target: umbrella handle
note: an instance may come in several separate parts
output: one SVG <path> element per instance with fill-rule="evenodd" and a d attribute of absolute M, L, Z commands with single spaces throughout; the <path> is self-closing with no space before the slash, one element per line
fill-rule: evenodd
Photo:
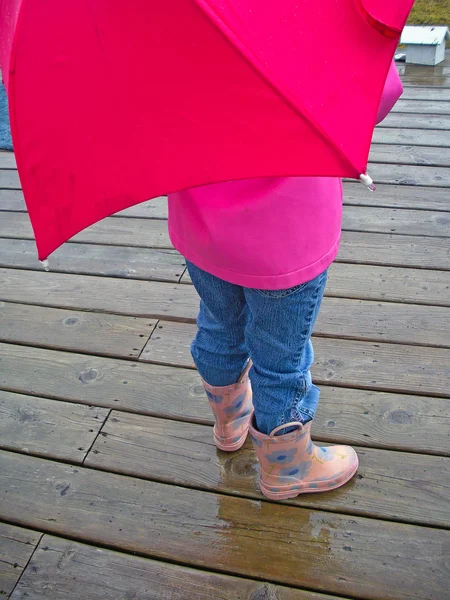
<path fill-rule="evenodd" d="M 371 177 L 366 173 L 362 174 L 361 174 L 359 178 L 362 184 L 366 186 L 372 192 L 376 190 L 376 187 Z"/>

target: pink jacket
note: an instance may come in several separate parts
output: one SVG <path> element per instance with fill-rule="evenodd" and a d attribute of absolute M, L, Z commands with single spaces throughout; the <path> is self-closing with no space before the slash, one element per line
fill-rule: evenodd
<path fill-rule="evenodd" d="M 169 233 L 174 247 L 188 260 L 204 270 L 226 281 L 246 287 L 275 290 L 289 288 L 312 279 L 325 270 L 336 257 L 339 247 L 342 211 L 342 182 L 339 178 L 297 177 L 286 177 L 235 181 L 194 188 L 169 195 Z M 384 119 L 402 93 L 402 87 L 394 62 L 389 72 L 378 112 L 377 123 Z"/>

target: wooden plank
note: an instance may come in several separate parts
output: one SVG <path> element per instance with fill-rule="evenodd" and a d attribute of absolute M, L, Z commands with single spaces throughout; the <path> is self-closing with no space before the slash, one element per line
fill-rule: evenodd
<path fill-rule="evenodd" d="M 77 537 L 79 541 L 86 541 L 179 563 L 272 582 L 361 598 L 390 600 L 400 598 L 442 600 L 448 588 L 448 563 L 446 549 L 450 543 L 450 531 L 319 511 L 293 506 L 251 500 L 157 483 L 12 453 L 1 452 L 0 516 L 31 527 L 38 525 L 48 533 Z"/>
<path fill-rule="evenodd" d="M 0 151 L 0 168 L 3 169 L 16 169 L 17 167 L 14 152 L 6 151 L 1 150 L 3 151 Z"/>
<path fill-rule="evenodd" d="M 25 212 L 26 208 L 22 190 L 4 189 L 0 189 L 0 211 L 14 211 Z"/>
<path fill-rule="evenodd" d="M 378 184 L 375 192 L 371 193 L 361 184 L 353 182 L 344 182 L 344 205 L 374 206 L 390 208 L 424 209 L 432 211 L 443 211 L 448 212 L 450 208 L 449 193 L 447 189 L 416 186 L 401 186 L 385 184 Z"/>
<path fill-rule="evenodd" d="M 395 207 L 396 208 L 423 209 L 448 212 L 450 208 L 447 189 L 416 186 L 401 186 L 386 184 L 378 184 L 376 193 L 371 193 L 358 182 L 346 181 L 344 185 L 344 204 L 355 204 L 355 196 L 358 200 L 358 205 Z M 157 203 L 153 201 L 148 201 L 120 213 L 117 215 L 128 215 L 133 211 L 132 215 L 136 217 L 149 218 L 154 219 L 157 213 L 160 219 L 167 218 L 167 199 L 162 199 Z M 21 190 L 0 190 L 0 211 L 6 211 L 27 212 Z M 154 202 L 158 207 L 158 213 L 150 210 Z M 384 132 L 388 133 L 392 130 L 385 129 Z M 57 251 L 51 256 L 56 256 Z"/>
<path fill-rule="evenodd" d="M 450 77 L 446 76 L 442 76 L 426 77 L 419 75 L 404 75 L 401 79 L 404 87 L 410 86 L 417 87 L 435 88 L 442 89 L 450 89 Z"/>
<path fill-rule="evenodd" d="M 81 464 L 108 414 L 108 409 L 15 394 L 0 390 L 0 447 L 7 450 L 19 451 L 24 453 L 51 457 Z"/>
<path fill-rule="evenodd" d="M 397 68 L 399 75 L 419 75 L 425 77 L 445 76 L 450 75 L 450 66 L 440 64 L 432 67 L 428 66 L 416 65 L 408 64 L 402 63 L 404 64 L 397 64 Z"/>
<path fill-rule="evenodd" d="M 450 416 L 450 401 L 439 398 L 422 397 L 326 386 L 322 386 L 320 400 L 314 423 L 314 435 L 319 439 L 334 443 L 343 443 L 369 447 L 392 449 L 450 456 L 450 446 L 448 442 L 448 420 Z"/>
<path fill-rule="evenodd" d="M 413 129 L 380 128 L 376 127 L 372 140 L 374 144 L 392 144 L 414 146 L 419 146 L 442 147 L 446 148 L 450 147 L 450 131 L 442 130 Z M 450 95 L 450 90 L 448 91 Z"/>
<path fill-rule="evenodd" d="M 450 341 L 448 333 L 450 325 L 450 308 L 390 303 L 386 303 L 327 297 L 323 301 L 314 330 L 316 336 L 325 337 L 335 337 L 340 339 L 359 340 L 429 346 L 450 348 Z M 170 322 L 161 320 L 150 341 L 142 353 L 141 359 L 145 361 L 147 356 L 154 356 L 157 362 L 165 363 L 164 356 L 158 354 L 158 342 L 166 327 L 171 327 Z M 181 357 L 185 357 L 185 349 L 177 346 L 176 334 L 178 330 L 175 325 L 173 345 L 170 349 L 170 354 L 179 352 Z M 164 343 L 160 350 L 167 353 L 168 349 Z M 192 337 L 196 331 L 194 326 Z"/>
<path fill-rule="evenodd" d="M 167 219 L 168 215 L 167 208 L 167 197 L 160 197 L 153 199 L 126 209 L 116 214 L 115 216 L 128 217 L 136 217 L 158 219 Z"/>
<path fill-rule="evenodd" d="M 450 102 L 446 101 L 432 100 L 421 100 L 415 99 L 411 100 L 400 98 L 394 106 L 392 112 L 396 113 L 396 112 L 431 115 L 436 114 L 442 114 L 446 115 L 450 114 Z"/>
<path fill-rule="evenodd" d="M 172 248 L 167 229 L 167 221 L 157 219 L 153 220 L 133 218 L 112 217 L 104 219 L 70 239 L 75 242 L 101 244 L 120 246 L 139 246 L 141 241 L 145 247 L 162 248 Z M 27 239 L 34 239 L 34 235 L 28 215 L 24 213 L 14 212 L 3 212 L 0 222 L 0 237 Z"/>
<path fill-rule="evenodd" d="M 168 214 L 167 207 L 167 197 L 160 197 L 155 199 L 147 201 L 122 211 L 112 216 L 127 217 L 136 217 L 156 219 L 167 219 Z M 27 212 L 22 190 L 4 189 L 0 189 L 0 211 L 10 211 Z M 1 152 L 0 154 L 0 165 L 1 163 Z"/>
<path fill-rule="evenodd" d="M 408 165 L 422 165 L 446 167 L 450 166 L 450 149 L 443 147 L 429 147 L 417 145 L 401 145 L 373 144 L 369 159 L 371 163 L 386 163 Z"/>
<path fill-rule="evenodd" d="M 184 271 L 185 260 L 175 250 L 150 249 L 138 247 L 134 248 L 71 243 L 64 245 L 53 254 L 50 259 L 51 271 L 84 275 L 104 275 L 120 278 L 178 282 Z M 402 236 L 391 234 L 368 233 L 343 231 L 337 262 L 403 267 L 449 270 L 450 263 L 447 239 L 416 236 Z M 31 240 L 0 239 L 0 266 L 4 267 L 21 268 L 42 271 L 42 266 L 37 260 L 35 244 Z M 359 192 L 352 193 L 348 201 L 357 205 L 364 200 Z M 349 186 L 358 190 L 363 187 L 355 185 Z M 389 196 L 381 202 L 390 203 Z M 396 200 L 393 196 L 392 203 L 395 207 Z M 425 274 L 416 273 L 420 278 Z M 400 196 L 398 202 L 403 202 Z"/>
<path fill-rule="evenodd" d="M 393 234 L 389 234 L 354 232 L 343 231 L 337 262 L 352 263 L 370 265 L 376 265 L 387 270 L 388 266 L 395 267 L 407 267 L 419 269 L 434 269 L 449 270 L 450 264 L 448 242 L 446 238 L 421 237 L 417 236 L 404 236 Z M 421 273 L 412 269 L 402 269 L 402 271 L 396 271 L 399 278 L 409 275 L 418 282 L 422 280 L 433 281 L 439 285 L 440 273 L 435 276 L 430 272 Z M 370 277 L 376 273 L 367 271 L 365 276 Z M 342 268 L 335 265 L 331 269 L 338 269 Z M 405 302 L 408 294 L 404 294 Z"/>
<path fill-rule="evenodd" d="M 90 600 L 115 600 L 119 598 L 145 600 L 237 600 L 340 600 L 335 596 L 323 595 L 259 581 L 190 568 L 92 546 L 51 536 L 45 535 L 10 600 L 22 600 L 26 598 L 77 600 L 81 597 Z"/>
<path fill-rule="evenodd" d="M 22 574 L 24 569 L 28 562 L 39 541 L 42 534 L 19 527 L 0 522 L 0 596 L 7 598 L 13 590 Z"/>
<path fill-rule="evenodd" d="M 412 87 L 408 87 L 403 90 L 402 99 L 407 100 L 419 100 L 450 101 L 450 89 L 436 89 L 430 88 L 426 89 L 419 87 L 416 88 Z"/>
<path fill-rule="evenodd" d="M 230 454 L 218 452 L 213 441 L 212 428 L 205 425 L 189 424 L 113 411 L 86 458 L 85 465 L 109 471 L 168 483 L 257 499 L 261 497 L 258 484 L 259 471 L 256 456 L 249 438 L 242 452 Z M 332 494 L 311 494 L 288 501 L 292 505 L 362 516 L 368 516 L 450 529 L 450 508 L 448 500 L 450 481 L 450 458 L 390 451 L 368 448 L 356 448 L 360 460 L 359 477 L 342 491 Z M 422 507 L 433 505 L 433 511 L 424 511 Z"/>
<path fill-rule="evenodd" d="M 83 275 L 94 275 L 133 279 L 164 281 L 174 283 L 179 281 L 185 269 L 185 259 L 173 249 L 158 249 L 118 246 L 104 246 L 92 244 L 84 244 L 70 243 L 62 246 L 51 255 L 51 272 L 69 273 Z M 0 266 L 42 271 L 42 264 L 38 261 L 35 243 L 31 240 L 0 238 Z"/>
<path fill-rule="evenodd" d="M 402 185 L 418 185 L 425 186 L 442 187 L 446 188 L 450 187 L 450 169 L 443 167 L 417 166 L 398 164 L 385 164 L 369 163 L 369 172 L 376 183 L 386 183 Z"/>
<path fill-rule="evenodd" d="M 436 211 L 405 209 L 390 209 L 382 207 L 367 207 L 345 206 L 343 213 L 342 229 L 346 230 L 379 233 L 393 233 L 397 234 L 438 237 L 450 237 L 450 213 L 444 213 Z"/>
<path fill-rule="evenodd" d="M 97 353 L 108 356 L 118 356 L 138 358 L 147 341 L 152 333 L 157 322 L 154 320 L 86 312 L 64 310 L 28 305 L 0 302 L 0 317 L 2 324 L 0 331 L 0 340 L 4 342 L 13 342 L 52 348 L 57 348 L 83 352 Z"/>
<path fill-rule="evenodd" d="M 450 397 L 450 353 L 448 349 L 429 348 L 425 351 L 422 347 L 316 337 L 314 341 L 316 358 L 313 373 L 316 383 L 403 393 L 413 393 Z M 190 343 L 196 330 L 194 325 L 184 323 L 160 322 L 156 333 L 150 340 L 141 356 L 140 360 L 181 367 L 195 368 L 189 349 Z"/>
<path fill-rule="evenodd" d="M 333 297 L 395 302 L 448 306 L 448 289 L 450 289 L 450 275 L 448 271 L 405 269 L 380 266 L 370 266 L 366 264 L 348 264 L 336 262 L 330 266 L 328 283 L 325 292 L 325 297 Z M 364 251 L 364 241 L 370 234 L 361 234 L 358 241 L 361 245 L 360 255 L 358 256 L 359 247 L 355 244 L 355 249 L 341 247 L 340 254 L 341 260 L 350 262 L 359 260 L 364 263 L 370 260 L 369 255 L 372 250 L 374 262 L 382 261 L 387 254 L 393 250 L 389 243 L 388 237 L 380 234 L 373 234 L 376 243 L 372 246 L 368 243 Z M 421 239 L 407 236 L 394 236 L 405 241 L 403 248 L 405 254 L 414 244 L 413 240 Z M 190 283 L 189 273 L 187 271 L 182 279 L 182 283 Z M 447 240 L 443 239 L 447 246 L 445 260 L 445 264 L 448 269 L 448 247 Z M 421 238 L 433 241 L 439 238 Z M 401 261 L 403 257 L 396 257 L 392 259 Z M 387 246 L 381 246 L 385 241 Z"/>
<path fill-rule="evenodd" d="M 192 286 L 118 279 L 4 269 L 0 269 L 0 301 L 39 305 L 74 310 L 87 310 L 93 312 L 104 312 L 148 318 L 157 318 L 186 321 L 194 321 L 198 311 L 198 296 Z M 448 295 L 450 271 L 424 271 L 411 269 L 400 269 L 362 265 L 351 265 L 335 263 L 331 268 L 326 297 L 350 297 L 375 301 L 395 301 L 407 303 L 448 306 L 450 302 Z"/>
<path fill-rule="evenodd" d="M 331 266 L 326 295 L 336 297 L 349 297 L 357 299 L 392 301 L 407 303 L 448 305 L 450 284 L 450 271 L 430 271 L 361 265 L 355 265 L 336 263 Z M 415 239 L 408 236 L 396 236 L 411 240 Z"/>
<path fill-rule="evenodd" d="M 0 169 L 0 188 L 7 189 L 21 189 L 21 185 L 18 174 L 17 170 L 5 169 Z"/>
<path fill-rule="evenodd" d="M 149 415 L 201 423 L 212 424 L 212 416 L 209 412 L 200 378 L 195 371 L 134 362 L 46 350 L 0 343 L 0 387 L 20 393 L 57 398 L 67 401 L 123 410 Z M 360 445 L 428 453 L 450 455 L 448 440 L 448 421 L 450 417 L 450 401 L 438 398 L 404 395 L 323 385 L 321 389 L 321 399 L 315 420 L 314 431 L 319 438 L 331 442 L 342 442 Z M 180 345 L 184 341 L 180 333 Z"/>
<path fill-rule="evenodd" d="M 372 207 L 355 207 L 349 206 L 344 209 L 343 221 L 342 226 L 343 230 L 364 231 L 379 233 L 392 233 L 425 236 L 448 237 L 450 233 L 450 214 L 443 214 L 438 211 L 432 211 L 401 209 L 392 209 Z M 78 234 L 74 239 L 84 243 L 135 247 L 172 248 L 167 229 L 167 221 L 156 219 L 124 219 L 118 218 L 108 218 Z M 35 239 L 27 213 L 3 212 L 0 224 L 0 237 L 4 238 Z M 124 253 L 125 261 L 128 256 Z"/>
<path fill-rule="evenodd" d="M 0 343 L 0 389 L 20 393 L 109 408 L 123 409 L 133 412 L 170 418 L 191 420 L 207 423 L 210 417 L 204 414 L 204 391 L 197 373 L 189 370 L 170 368 L 124 360 L 21 346 L 17 345 Z"/>
<path fill-rule="evenodd" d="M 357 207 L 349 206 L 344 209 L 342 229 L 346 230 L 442 237 L 449 236 L 450 228 L 450 213 L 443 214 L 439 211 L 430 211 L 407 209 L 392 209 L 372 207 Z M 74 237 L 79 241 L 97 245 L 130 246 L 161 248 L 173 248 L 168 235 L 166 221 L 162 220 L 108 218 L 95 225 Z M 34 237 L 29 219 L 27 214 L 16 212 L 3 212 L 0 224 L 0 238 L 28 239 L 33 241 Z M 132 260 L 132 250 L 123 253 L 123 260 Z M 97 240 L 97 233 L 101 228 L 102 232 Z M 103 250 L 102 257 L 107 252 Z"/>
<path fill-rule="evenodd" d="M 398 128 L 402 129 L 406 128 L 411 129 L 417 129 L 448 130 L 450 126 L 450 116 L 446 115 L 428 115 L 401 113 L 391 113 L 376 127 L 381 128 Z M 447 79 L 450 85 L 450 78 Z"/>

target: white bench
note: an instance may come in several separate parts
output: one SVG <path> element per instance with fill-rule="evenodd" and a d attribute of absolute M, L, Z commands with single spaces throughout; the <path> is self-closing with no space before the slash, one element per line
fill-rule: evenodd
<path fill-rule="evenodd" d="M 446 40 L 449 36 L 449 29 L 445 26 L 406 26 L 403 31 L 401 38 L 400 43 L 406 45 L 406 63 L 433 66 L 438 64 L 444 60 Z"/>

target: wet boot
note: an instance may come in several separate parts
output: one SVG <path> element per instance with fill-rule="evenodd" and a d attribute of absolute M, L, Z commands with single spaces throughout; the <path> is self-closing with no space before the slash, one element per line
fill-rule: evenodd
<path fill-rule="evenodd" d="M 311 441 L 310 432 L 312 421 L 304 425 L 298 422 L 289 423 L 276 428 L 268 436 L 257 431 L 254 427 L 254 421 L 250 426 L 250 432 L 260 466 L 260 487 L 263 494 L 273 500 L 281 500 L 295 497 L 300 494 L 316 492 L 322 492 L 338 488 L 350 480 L 355 474 L 358 468 L 358 458 L 354 449 L 350 446 L 340 445 L 321 447 L 316 445 Z M 281 435 L 275 436 L 277 432 L 289 427 L 297 427 L 294 431 Z"/>
<path fill-rule="evenodd" d="M 220 450 L 227 451 L 235 451 L 242 447 L 247 437 L 249 426 L 253 411 L 252 394 L 248 373 L 251 367 L 251 362 L 249 362 L 236 384 L 222 387 L 212 386 L 203 381 L 203 383 L 209 402 L 215 417 L 214 436 L 215 443 Z"/>

